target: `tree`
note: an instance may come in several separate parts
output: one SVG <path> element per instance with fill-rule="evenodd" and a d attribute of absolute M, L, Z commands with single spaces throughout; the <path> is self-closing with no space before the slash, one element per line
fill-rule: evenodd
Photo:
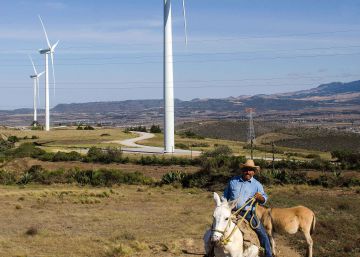
<path fill-rule="evenodd" d="M 162 132 L 160 126 L 158 125 L 152 125 L 150 129 L 150 132 L 153 133 L 161 133 Z"/>

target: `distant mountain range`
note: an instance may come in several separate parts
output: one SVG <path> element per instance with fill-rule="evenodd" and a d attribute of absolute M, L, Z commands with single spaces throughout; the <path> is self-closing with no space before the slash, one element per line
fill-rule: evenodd
<path fill-rule="evenodd" d="M 333 82 L 335 83 L 324 84 L 312 89 L 288 93 L 265 95 L 244 96 L 232 97 L 221 99 L 194 99 L 189 101 L 175 100 L 175 113 L 177 120 L 184 120 L 212 118 L 237 118 L 245 116 L 245 109 L 250 107 L 255 108 L 258 116 L 271 119 L 306 118 L 326 118 L 331 114 L 332 119 L 338 117 L 339 119 L 350 118 L 360 119 L 360 80 L 347 83 Z M 70 121 L 83 120 L 94 121 L 105 120 L 109 121 L 134 123 L 147 121 L 152 122 L 163 119 L 163 101 L 159 99 L 153 100 L 145 100 L 133 100 L 106 102 L 72 103 L 73 104 L 59 104 L 52 109 L 52 113 L 58 122 L 63 121 Z M 0 117 L 16 115 L 28 115 L 32 113 L 31 109 L 19 109 L 11 111 L 0 111 Z"/>

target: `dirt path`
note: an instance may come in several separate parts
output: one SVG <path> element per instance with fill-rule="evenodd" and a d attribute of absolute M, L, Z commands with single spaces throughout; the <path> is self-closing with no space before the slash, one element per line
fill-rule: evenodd
<path fill-rule="evenodd" d="M 296 250 L 289 246 L 288 242 L 286 240 L 285 236 L 278 236 L 274 239 L 276 240 L 278 252 L 279 252 L 277 256 L 282 257 L 300 257 L 301 255 Z"/>
<path fill-rule="evenodd" d="M 151 133 L 141 132 L 133 132 L 131 133 L 135 133 L 139 135 L 139 137 L 123 140 L 116 140 L 111 142 L 115 143 L 122 144 L 122 145 L 130 147 L 145 147 L 144 145 L 140 145 L 136 144 L 136 142 L 148 139 L 153 138 L 155 135 Z"/>
<path fill-rule="evenodd" d="M 134 152 L 142 154 L 164 154 L 164 148 L 162 147 L 149 146 L 137 144 L 136 142 L 152 138 L 155 136 L 154 134 L 145 132 L 132 131 L 132 133 L 135 133 L 139 135 L 139 137 L 123 140 L 116 140 L 106 142 L 108 143 L 115 143 L 120 144 L 127 147 L 123 147 L 122 150 L 126 152 Z M 174 149 L 172 154 L 181 155 L 193 156 L 197 156 L 201 154 L 201 152 L 199 151 L 194 151 L 178 149 Z"/>

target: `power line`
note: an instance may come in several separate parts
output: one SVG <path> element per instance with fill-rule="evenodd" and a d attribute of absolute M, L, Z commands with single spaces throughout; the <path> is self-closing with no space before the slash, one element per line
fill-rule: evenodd
<path fill-rule="evenodd" d="M 175 54 L 172 56 L 177 57 L 181 57 L 202 56 L 225 55 L 233 55 L 240 54 L 265 52 L 274 53 L 284 53 L 294 51 L 306 51 L 323 50 L 344 49 L 348 49 L 359 48 L 360 45 L 351 45 L 347 46 L 341 46 L 321 47 L 303 48 L 283 50 L 279 50 L 261 49 L 249 51 L 230 51 L 222 52 L 200 53 L 195 53 Z M 122 56 L 114 57 L 82 57 L 74 58 L 72 57 L 68 58 L 58 57 L 57 60 L 109 60 L 129 58 L 134 59 L 158 58 L 163 58 L 162 52 L 158 52 L 160 53 L 156 55 L 150 55 L 132 56 L 126 57 Z M 4 59 L 1 61 L 11 61 L 15 59 Z M 122 55 L 131 55 L 126 53 Z M 22 61 L 27 58 L 21 58 Z"/>
<path fill-rule="evenodd" d="M 197 43 L 212 42 L 227 41 L 225 42 L 231 41 L 251 39 L 283 38 L 286 37 L 298 37 L 318 35 L 334 34 L 341 33 L 359 32 L 360 29 L 351 29 L 349 30 L 326 31 L 320 32 L 299 33 L 283 34 L 276 34 L 267 36 L 263 35 L 244 36 L 236 37 L 228 37 L 208 39 L 193 39 L 189 41 L 189 44 Z M 163 44 L 163 40 L 155 43 L 127 43 L 105 44 L 108 46 L 114 45 L 115 46 L 139 46 L 156 45 Z M 83 45 L 81 46 L 63 46 L 62 49 L 73 49 L 98 48 L 102 46 L 98 45 Z M 15 51 L 34 51 L 34 49 L 24 48 L 25 49 L 10 50 L 8 49 L 4 50 L 0 49 L 0 52 L 5 52 L 12 53 Z M 183 44 L 183 40 L 173 40 L 173 43 L 179 43 Z"/>
<path fill-rule="evenodd" d="M 238 58 L 219 59 L 197 60 L 189 60 L 173 61 L 173 63 L 196 63 L 215 62 L 213 63 L 222 62 L 245 61 L 271 60 L 291 59 L 304 58 L 314 58 L 325 57 L 344 56 L 348 56 L 359 55 L 360 52 L 356 52 L 352 53 L 346 53 L 328 54 L 306 55 L 285 56 L 265 57 Z M 150 61 L 148 62 L 129 62 L 99 63 L 57 63 L 56 66 L 83 66 L 116 65 L 131 65 L 150 64 L 163 63 L 163 61 Z M 4 63 L 1 67 L 27 67 L 30 65 L 6 65 Z M 43 65 L 40 66 L 43 67 Z"/>
<path fill-rule="evenodd" d="M 350 77 L 359 76 L 358 74 L 351 74 L 347 75 L 337 75 L 315 76 L 294 76 L 278 77 L 256 78 L 231 79 L 227 79 L 221 80 L 223 79 L 201 80 L 178 80 L 172 81 L 177 84 L 200 83 L 225 83 L 232 82 L 255 81 L 272 81 L 276 80 L 299 79 L 316 79 L 318 80 L 332 78 L 346 78 Z M 162 84 L 163 82 L 162 80 L 160 81 L 114 81 L 110 82 L 102 81 L 97 82 L 91 81 L 57 81 L 57 84 L 72 84 L 70 85 L 77 84 L 96 84 L 94 85 L 100 84 L 105 85 L 109 84 L 113 85 L 122 84 Z M 8 82 L 4 81 L 3 84 L 23 84 L 28 82 L 20 81 L 15 82 L 13 81 Z M 52 85 L 51 81 L 49 84 Z M 12 86 L 8 88 L 13 88 Z M 3 88 L 5 87 L 0 87 Z"/>

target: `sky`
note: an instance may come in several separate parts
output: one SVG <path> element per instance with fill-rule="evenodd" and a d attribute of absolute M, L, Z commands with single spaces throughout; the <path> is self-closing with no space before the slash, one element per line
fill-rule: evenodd
<path fill-rule="evenodd" d="M 174 77 L 175 97 L 182 100 L 198 98 L 223 98 L 234 96 L 288 92 L 312 88 L 322 84 L 336 81 L 347 82 L 360 79 L 360 0 L 186 0 L 188 32 L 188 45 L 185 44 L 182 11 L 182 0 L 172 0 L 174 49 Z M 163 95 L 163 0 L 0 0 L 0 109 L 32 108 L 33 98 L 33 83 L 30 77 L 33 71 L 28 55 L 31 55 L 39 72 L 44 70 L 44 56 L 39 54 L 38 50 L 47 46 L 38 16 L 42 17 L 51 43 L 61 40 L 55 52 L 56 89 L 51 82 L 51 108 L 60 103 L 75 103 L 101 101 L 116 101 L 134 99 L 161 99 Z M 44 81 L 42 76 L 40 80 L 40 108 L 44 107 Z"/>

